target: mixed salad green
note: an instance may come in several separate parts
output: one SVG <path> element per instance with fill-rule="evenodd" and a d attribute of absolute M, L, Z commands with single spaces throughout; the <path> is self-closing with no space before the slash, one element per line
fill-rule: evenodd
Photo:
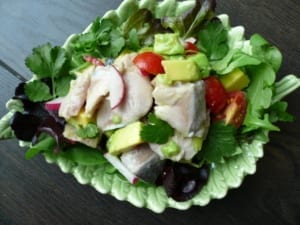
<path fill-rule="evenodd" d="M 94 166 L 101 165 L 107 160 L 134 186 L 138 181 L 151 185 L 163 186 L 168 196 L 177 201 L 186 201 L 197 195 L 209 178 L 210 170 L 218 163 L 226 163 L 228 159 L 241 154 L 240 146 L 244 143 L 250 143 L 255 139 L 268 140 L 268 131 L 280 131 L 274 123 L 281 121 L 293 121 L 293 116 L 287 113 L 287 103 L 281 99 L 300 86 L 300 79 L 293 75 L 285 76 L 281 81 L 276 83 L 276 76 L 282 61 L 282 56 L 279 50 L 258 34 L 252 35 L 249 40 L 245 40 L 243 27 L 231 29 L 225 15 L 215 16 L 216 1 L 212 0 L 195 1 L 195 5 L 183 14 L 163 16 L 147 7 L 137 9 L 120 19 L 112 15 L 96 19 L 84 33 L 72 36 L 65 47 L 53 46 L 48 43 L 34 48 L 31 55 L 25 59 L 26 66 L 34 73 L 33 78 L 17 87 L 13 98 L 6 104 L 10 112 L 1 119 L 0 138 L 15 137 L 28 147 L 25 158 L 29 159 L 40 153 L 53 157 L 59 156 L 77 164 Z"/>

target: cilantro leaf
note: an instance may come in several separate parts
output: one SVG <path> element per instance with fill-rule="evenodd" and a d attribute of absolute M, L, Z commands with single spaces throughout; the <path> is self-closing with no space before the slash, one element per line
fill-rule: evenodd
<path fill-rule="evenodd" d="M 221 59 L 226 55 L 229 50 L 228 41 L 228 32 L 219 19 L 214 19 L 210 21 L 209 21 L 199 33 L 198 36 L 199 43 L 198 44 L 199 49 L 205 53 L 209 58 L 211 60 L 217 60 Z"/>
<path fill-rule="evenodd" d="M 35 81 L 27 83 L 25 86 L 25 93 L 31 101 L 36 102 L 49 100 L 49 99 L 65 95 L 65 91 L 69 89 L 68 83 L 71 79 L 67 71 L 69 66 L 67 55 L 65 50 L 58 46 L 52 47 L 50 43 L 47 43 L 38 47 L 37 47 L 32 50 L 32 54 L 28 56 L 25 61 L 26 66 L 35 74 Z M 49 84 L 44 80 L 50 80 L 50 84 Z"/>
<path fill-rule="evenodd" d="M 100 134 L 99 129 L 96 124 L 90 123 L 85 126 L 80 126 L 77 128 L 77 132 L 76 133 L 79 137 L 84 138 L 95 138 Z"/>
<path fill-rule="evenodd" d="M 103 57 L 110 57 L 114 58 L 118 56 L 118 55 L 121 51 L 125 45 L 125 40 L 123 36 L 122 35 L 121 31 L 120 31 L 117 29 L 112 29 L 110 33 L 109 34 L 109 39 L 106 41 L 101 43 L 100 47 L 99 45 L 100 53 Z M 99 40 L 98 41 L 99 43 Z"/>
<path fill-rule="evenodd" d="M 132 29 L 129 33 L 128 35 L 129 37 L 127 43 L 128 48 L 134 50 L 134 51 L 138 51 L 140 48 L 139 35 L 136 29 Z"/>
<path fill-rule="evenodd" d="M 60 75 L 63 71 L 64 66 L 67 60 L 66 54 L 64 49 L 60 47 L 57 46 L 52 48 L 51 44 L 50 43 L 46 43 L 46 44 L 40 46 L 33 49 L 32 51 L 32 55 L 28 56 L 25 60 L 25 63 L 28 68 L 40 79 L 50 77 L 56 77 Z"/>
<path fill-rule="evenodd" d="M 174 129 L 166 122 L 156 117 L 154 113 L 150 113 L 148 117 L 148 124 L 144 125 L 142 129 L 140 134 L 143 140 L 147 142 L 160 144 L 164 144 L 168 142 L 169 138 L 174 135 Z"/>
<path fill-rule="evenodd" d="M 46 101 L 52 98 L 52 96 L 50 92 L 50 88 L 43 82 L 39 80 L 35 80 L 25 84 L 25 93 L 26 95 L 31 101 L 36 102 L 42 101 Z"/>
<path fill-rule="evenodd" d="M 113 57 L 113 58 L 117 56 L 125 46 L 125 39 L 119 27 L 110 19 L 103 19 L 97 18 L 93 23 L 90 30 L 85 33 L 77 35 L 77 36 L 70 44 L 68 50 L 72 56 L 71 62 L 74 69 L 84 63 L 83 56 L 87 54 L 97 57 L 101 58 L 103 57 L 108 58 Z"/>
<path fill-rule="evenodd" d="M 236 138 L 236 134 L 237 130 L 234 126 L 230 125 L 226 125 L 222 122 L 216 122 L 211 125 L 208 135 L 203 145 L 202 150 L 199 152 L 201 156 L 204 160 L 208 162 L 212 162 L 216 163 L 225 161 L 224 160 L 224 158 L 232 156 L 238 153 L 237 143 Z"/>
<path fill-rule="evenodd" d="M 67 95 L 69 91 L 70 87 L 70 83 L 73 78 L 74 80 L 74 77 L 70 75 L 66 76 L 62 76 L 56 79 L 55 80 L 55 89 L 56 95 L 62 97 Z"/>

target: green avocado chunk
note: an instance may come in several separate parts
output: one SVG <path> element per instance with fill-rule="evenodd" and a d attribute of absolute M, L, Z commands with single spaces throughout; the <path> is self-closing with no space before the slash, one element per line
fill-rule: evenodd
<path fill-rule="evenodd" d="M 227 91 L 234 91 L 241 90 L 247 87 L 250 81 L 247 75 L 241 70 L 237 68 L 238 69 L 236 69 L 230 73 L 221 77 L 220 79 L 224 87 Z"/>
<path fill-rule="evenodd" d="M 200 71 L 198 67 L 194 61 L 193 60 L 185 59 L 171 59 L 169 60 L 163 60 L 162 63 L 164 69 L 168 80 L 175 81 L 183 81 L 187 82 L 199 80 L 201 77 Z"/>
<path fill-rule="evenodd" d="M 126 126 L 115 131 L 109 138 L 107 144 L 107 148 L 109 153 L 113 155 L 118 155 L 125 152 L 129 151 L 133 147 L 139 144 L 143 143 L 143 141 L 140 135 L 141 130 L 143 126 L 142 122 L 138 121 L 130 124 Z"/>

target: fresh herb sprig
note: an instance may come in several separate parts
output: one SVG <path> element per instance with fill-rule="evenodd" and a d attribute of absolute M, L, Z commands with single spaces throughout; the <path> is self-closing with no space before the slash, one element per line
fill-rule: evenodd
<path fill-rule="evenodd" d="M 169 139 L 171 137 L 174 135 L 174 129 L 166 122 L 156 117 L 155 114 L 151 113 L 148 116 L 148 121 L 146 125 L 144 125 L 142 129 L 140 134 L 143 140 L 150 143 L 165 144 Z"/>
<path fill-rule="evenodd" d="M 68 58 L 64 49 L 58 46 L 52 47 L 50 43 L 48 43 L 37 47 L 32 50 L 32 54 L 25 59 L 25 63 L 28 68 L 33 72 L 35 76 L 34 80 L 26 83 L 25 88 L 25 94 L 31 101 L 36 102 L 45 101 L 60 96 L 64 96 L 68 92 L 70 80 L 74 78 L 68 73 L 69 66 L 68 62 Z M 50 80 L 50 85 L 48 85 L 47 80 Z"/>

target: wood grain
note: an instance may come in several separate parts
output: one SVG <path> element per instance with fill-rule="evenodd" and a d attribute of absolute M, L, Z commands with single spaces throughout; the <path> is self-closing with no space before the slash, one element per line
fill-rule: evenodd
<path fill-rule="evenodd" d="M 0 92 L 1 96 L 0 101 L 0 117 L 2 117 L 7 111 L 5 107 L 6 102 L 13 96 L 15 87 L 20 81 L 19 79 L 18 79 L 6 70 L 1 67 L 0 68 Z"/>
<path fill-rule="evenodd" d="M 116 8 L 122 1 L 107 1 L 91 0 L 87 1 L 75 0 L 71 1 L 49 0 L 45 1 L 37 0 L 17 0 L 9 1 L 5 0 L 0 2 L 0 47 L 0 58 L 25 77 L 30 78 L 31 74 L 24 64 L 25 57 L 30 54 L 33 47 L 49 42 L 53 45 L 62 45 L 66 38 L 73 33 L 79 33 L 83 31 L 86 26 L 98 16 L 102 16 L 107 10 Z"/>
<path fill-rule="evenodd" d="M 139 209 L 134 207 L 126 202 L 121 202 L 110 196 L 100 194 L 90 187 L 78 184 L 73 177 L 62 173 L 56 166 L 47 164 L 41 156 L 29 161 L 24 159 L 24 149 L 19 148 L 16 141 L 8 141 L 0 142 L 0 225 L 54 225 L 85 225 L 92 224 L 121 225 L 125 224 L 134 225 L 147 224 L 214 225 L 296 225 L 300 224 L 300 142 L 299 138 L 300 118 L 300 110 L 298 102 L 300 98 L 300 91 L 298 90 L 286 99 L 290 103 L 289 111 L 295 115 L 297 119 L 293 124 L 279 124 L 283 132 L 271 134 L 271 142 L 265 146 L 265 157 L 259 161 L 256 175 L 247 176 L 240 188 L 229 191 L 228 195 L 223 200 L 215 200 L 205 207 L 194 207 L 186 211 L 167 209 L 164 213 L 157 215 L 146 209 Z M 0 5 L 0 60 L 17 72 L 29 79 L 30 73 L 24 65 L 24 58 L 30 53 L 32 48 L 48 41 L 54 45 L 61 45 L 69 34 L 81 32 L 96 16 L 101 15 L 109 9 L 116 8 L 121 0 L 85 0 L 44 0 L 1 0 Z M 232 25 L 245 25 L 247 37 L 256 32 L 261 34 L 281 49 L 284 57 L 284 61 L 278 77 L 292 72 L 300 75 L 300 66 L 299 62 L 300 54 L 300 2 L 293 0 L 267 0 L 263 1 L 255 0 L 242 1 L 238 0 L 218 1 L 217 12 L 230 14 Z M 5 113 L 4 104 L 12 94 L 14 86 L 20 81 L 0 65 L 0 105 L 0 117 Z"/>

